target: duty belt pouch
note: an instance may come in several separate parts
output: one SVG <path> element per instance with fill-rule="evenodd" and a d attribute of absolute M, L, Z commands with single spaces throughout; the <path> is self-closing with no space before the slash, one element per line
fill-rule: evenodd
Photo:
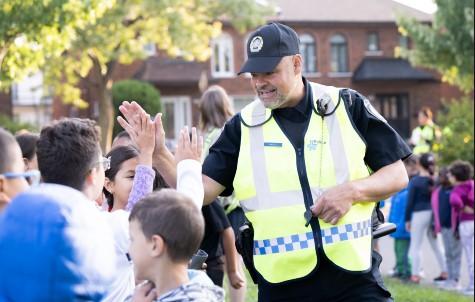
<path fill-rule="evenodd" d="M 254 284 L 257 284 L 257 272 L 254 267 L 253 260 L 254 239 L 253 241 L 254 234 L 252 225 L 250 222 L 246 222 L 244 225 L 239 228 L 241 232 L 236 238 L 235 244 L 238 252 L 242 257 L 245 265 L 252 279 Z"/>

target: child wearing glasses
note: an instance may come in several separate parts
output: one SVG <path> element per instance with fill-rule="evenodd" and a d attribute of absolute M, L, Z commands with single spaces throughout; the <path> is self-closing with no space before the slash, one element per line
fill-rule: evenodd
<path fill-rule="evenodd" d="M 75 301 L 79 300 L 100 301 L 116 275 L 113 233 L 104 217 L 94 207 L 91 201 L 99 195 L 103 187 L 104 175 L 100 146 L 100 133 L 94 121 L 86 119 L 66 118 L 43 127 L 37 146 L 38 165 L 45 183 L 18 194 L 5 209 L 0 217 L 0 301 L 14 300 L 19 301 Z M 15 146 L 15 158 L 5 158 L 3 150 L 0 157 L 16 167 L 8 167 L 7 172 L 24 173 L 24 165 L 20 149 L 13 137 L 8 137 L 7 146 Z M 15 181 L 23 181 L 27 185 L 23 176 Z M 6 177 L 12 174 L 2 173 Z"/>
<path fill-rule="evenodd" d="M 24 172 L 25 168 L 22 158 L 22 153 L 18 144 L 13 135 L 4 129 L 0 127 L 0 205 L 0 213 L 9 202 L 12 198 L 22 191 L 28 189 L 28 183 L 25 178 L 26 174 Z"/>

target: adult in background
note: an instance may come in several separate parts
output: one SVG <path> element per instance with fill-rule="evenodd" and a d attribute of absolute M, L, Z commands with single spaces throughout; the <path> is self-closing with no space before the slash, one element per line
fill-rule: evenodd
<path fill-rule="evenodd" d="M 432 112 L 430 108 L 425 106 L 419 110 L 418 115 L 418 126 L 413 129 L 410 140 L 410 143 L 413 147 L 413 154 L 422 154 L 431 151 L 434 141 L 440 137 L 440 131 L 437 125 L 433 121 L 433 116 Z"/>
<path fill-rule="evenodd" d="M 227 122 L 221 135 L 211 148 L 203 164 L 203 177 L 206 205 L 220 195 L 226 196 L 235 191 L 247 218 L 253 225 L 255 245 L 252 268 L 257 271 L 258 301 L 392 301 L 390 295 L 383 283 L 379 269 L 381 255 L 372 252 L 372 240 L 371 217 L 377 201 L 386 199 L 406 186 L 408 179 L 402 162 L 411 152 L 402 139 L 374 109 L 365 97 L 354 91 L 309 82 L 302 75 L 302 57 L 299 53 L 299 38 L 293 29 L 278 23 L 269 23 L 251 34 L 247 43 L 248 60 L 238 73 L 250 72 L 251 82 L 258 99 L 246 107 Z M 155 120 L 160 131 L 155 154 L 157 168 L 172 187 L 176 173 L 172 154 L 166 149 L 160 113 Z M 133 116 L 144 110 L 137 104 L 124 102 L 120 109 L 129 122 L 134 124 Z"/>

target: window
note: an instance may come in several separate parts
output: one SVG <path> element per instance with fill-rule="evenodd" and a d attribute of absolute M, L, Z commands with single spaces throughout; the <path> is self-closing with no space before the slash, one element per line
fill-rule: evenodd
<path fill-rule="evenodd" d="M 234 111 L 236 112 L 240 112 L 244 107 L 253 102 L 256 98 L 255 96 L 244 96 L 240 95 L 242 96 L 231 96 L 230 98 L 232 99 Z"/>
<path fill-rule="evenodd" d="M 224 33 L 216 39 L 213 39 L 211 43 L 212 54 L 211 61 L 212 75 L 215 77 L 227 77 L 234 76 L 233 55 L 233 46 L 231 37 L 228 34 Z"/>
<path fill-rule="evenodd" d="M 403 49 L 409 49 L 410 45 L 410 42 L 409 37 L 398 34 L 398 46 L 402 48 Z"/>
<path fill-rule="evenodd" d="M 400 94 L 387 94 L 376 95 L 376 99 L 372 103 L 375 108 L 388 122 L 402 137 L 410 137 L 409 110 L 409 105 L 408 107 L 409 100 L 408 95 L 402 93 Z"/>
<path fill-rule="evenodd" d="M 149 42 L 143 46 L 143 49 L 147 56 L 152 56 L 156 55 L 156 43 L 152 42 Z"/>
<path fill-rule="evenodd" d="M 161 100 L 162 102 L 164 115 L 163 120 L 163 124 L 166 135 L 166 139 L 168 143 L 168 146 L 175 146 L 178 142 L 179 133 L 185 125 L 192 126 L 191 113 L 191 104 L 190 100 L 188 96 L 176 96 L 172 97 L 162 97 Z"/>
<path fill-rule="evenodd" d="M 367 35 L 367 50 L 370 51 L 376 51 L 380 50 L 379 47 L 379 37 L 377 32 L 369 32 Z"/>
<path fill-rule="evenodd" d="M 310 34 L 304 34 L 299 37 L 300 39 L 300 53 L 303 59 L 302 73 L 316 73 L 317 69 L 316 50 L 316 45 L 315 40 Z"/>
<path fill-rule="evenodd" d="M 340 34 L 336 34 L 330 38 L 331 50 L 331 72 L 348 72 L 348 50 L 347 41 L 344 36 Z"/>

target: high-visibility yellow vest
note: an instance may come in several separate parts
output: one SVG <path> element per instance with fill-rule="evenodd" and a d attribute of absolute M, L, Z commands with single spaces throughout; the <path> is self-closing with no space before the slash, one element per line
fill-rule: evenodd
<path fill-rule="evenodd" d="M 422 127 L 418 126 L 413 130 L 412 135 L 413 138 L 418 138 L 418 140 L 414 147 L 413 152 L 415 154 L 422 154 L 431 151 L 433 140 L 434 142 L 435 136 L 435 130 L 434 125 L 425 125 Z"/>
<path fill-rule="evenodd" d="M 371 202 L 355 202 L 348 213 L 335 226 L 318 219 L 317 228 L 305 227 L 304 213 L 306 209 L 304 198 L 316 200 L 320 190 L 324 191 L 338 184 L 367 177 L 371 174 L 364 161 L 366 145 L 354 128 L 353 123 L 347 112 L 345 101 L 339 97 L 339 89 L 332 87 L 311 83 L 313 94 L 313 107 L 309 125 L 304 138 L 304 145 L 302 149 L 296 150 L 273 118 L 271 110 L 265 108 L 260 101 L 253 102 L 241 111 L 241 142 L 236 175 L 233 183 L 235 191 L 248 220 L 254 225 L 254 264 L 256 269 L 267 282 L 276 283 L 302 278 L 312 273 L 316 268 L 319 260 L 316 247 L 321 247 L 327 258 L 342 270 L 354 272 L 367 272 L 371 267 L 372 236 L 371 223 L 371 215 L 375 205 Z M 323 119 L 315 111 L 317 98 L 328 101 L 327 113 L 333 113 Z"/>

